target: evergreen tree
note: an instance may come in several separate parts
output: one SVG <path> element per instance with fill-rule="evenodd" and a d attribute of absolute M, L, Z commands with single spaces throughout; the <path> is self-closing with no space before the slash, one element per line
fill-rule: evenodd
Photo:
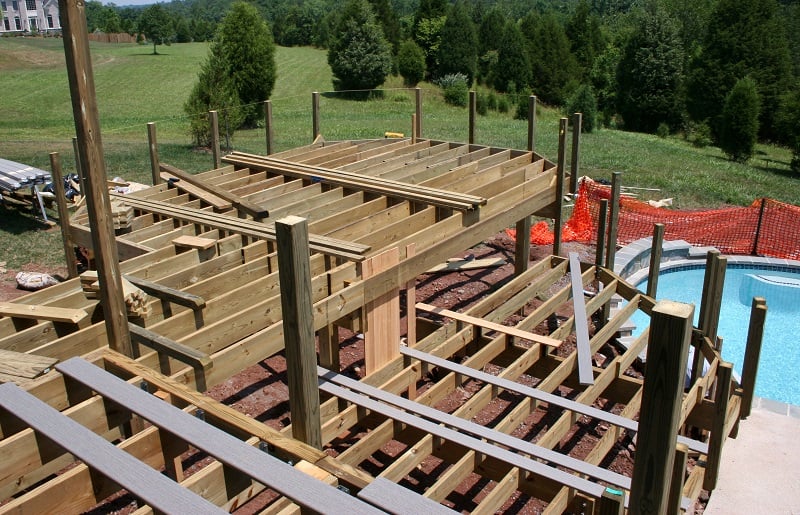
<path fill-rule="evenodd" d="M 414 41 L 409 39 L 403 42 L 400 46 L 398 54 L 398 69 L 401 76 L 403 77 L 405 85 L 410 86 L 416 86 L 419 82 L 423 80 L 426 71 L 425 66 L 425 56 L 423 51 Z"/>
<path fill-rule="evenodd" d="M 530 62 L 524 47 L 524 39 L 518 26 L 513 21 L 508 21 L 505 26 L 498 53 L 496 66 L 492 73 L 495 88 L 499 91 L 504 92 L 515 89 L 527 87 L 530 81 Z"/>
<path fill-rule="evenodd" d="M 476 75 L 478 54 L 477 39 L 474 25 L 468 14 L 467 9 L 463 1 L 459 0 L 452 6 L 442 29 L 442 37 L 439 49 L 439 69 L 438 76 L 441 77 L 450 74 L 463 73 L 467 78 L 467 84 L 471 85 Z"/>
<path fill-rule="evenodd" d="M 336 90 L 359 90 L 374 89 L 382 84 L 391 69 L 391 51 L 380 27 L 376 21 L 370 5 L 366 0 L 350 0 L 344 8 L 342 17 L 338 24 L 335 38 L 328 51 L 328 61 L 334 76 L 334 86 Z"/>
<path fill-rule="evenodd" d="M 653 132 L 662 122 L 674 128 L 678 125 L 682 111 L 681 92 L 683 73 L 684 54 L 676 22 L 662 8 L 654 7 L 642 15 L 632 36 L 624 47 L 617 75 L 618 85 L 617 104 L 618 112 L 622 115 L 625 128 L 636 131 Z"/>
<path fill-rule="evenodd" d="M 396 54 L 399 48 L 401 37 L 400 22 L 398 17 L 388 0 L 369 0 L 377 19 L 383 31 L 385 37 L 392 47 L 393 54 Z"/>
<path fill-rule="evenodd" d="M 753 154 L 758 133 L 759 99 L 756 84 L 751 78 L 747 77 L 736 82 L 726 98 L 722 116 L 722 124 L 720 136 L 720 147 L 731 159 L 737 162 L 746 162 Z"/>
<path fill-rule="evenodd" d="M 503 36 L 504 28 L 506 22 L 505 17 L 499 9 L 495 7 L 490 10 L 481 20 L 478 30 L 478 53 L 479 57 L 478 70 L 478 79 L 487 83 L 491 83 L 489 76 L 492 66 L 497 60 L 497 54 L 500 47 Z"/>
<path fill-rule="evenodd" d="M 567 23 L 566 32 L 570 42 L 570 48 L 578 63 L 584 76 L 588 74 L 592 67 L 595 59 L 605 48 L 605 43 L 599 19 L 596 15 L 591 14 L 591 9 L 587 0 L 580 0 L 573 15 Z"/>
<path fill-rule="evenodd" d="M 577 62 L 570 50 L 570 44 L 563 27 L 554 14 L 549 13 L 542 16 L 538 21 L 524 25 L 530 33 L 523 32 L 527 39 L 527 45 L 532 67 L 531 85 L 534 92 L 543 102 L 554 105 L 563 105 L 568 95 L 571 83 L 575 84 L 579 77 L 579 70 Z"/>
<path fill-rule="evenodd" d="M 780 140 L 786 142 L 793 152 L 793 157 L 791 163 L 791 169 L 796 174 L 800 174 L 800 80 L 795 85 L 793 89 L 784 94 L 781 98 L 780 107 L 776 122 L 781 135 Z"/>
<path fill-rule="evenodd" d="M 581 84 L 570 97 L 567 103 L 566 115 L 571 116 L 578 112 L 582 114 L 581 127 L 581 132 L 591 133 L 597 125 L 597 102 L 591 87 L 587 84 Z"/>
<path fill-rule="evenodd" d="M 441 42 L 441 32 L 446 21 L 447 7 L 447 0 L 420 0 L 419 5 L 414 15 L 413 38 L 425 53 L 426 59 L 426 67 L 429 73 L 435 73 L 438 69 L 439 46 Z"/>
<path fill-rule="evenodd" d="M 214 45 L 227 69 L 241 103 L 245 105 L 245 124 L 252 126 L 261 118 L 261 103 L 270 98 L 276 79 L 276 68 L 274 59 L 275 47 L 271 32 L 266 22 L 255 7 L 251 4 L 243 2 L 235 2 L 221 24 Z"/>
<path fill-rule="evenodd" d="M 156 45 L 170 45 L 175 36 L 175 32 L 172 18 L 166 10 L 159 4 L 153 4 L 143 10 L 138 21 L 139 31 L 144 34 L 149 41 L 153 43 L 153 55 L 157 54 Z"/>
<path fill-rule="evenodd" d="M 192 41 L 192 35 L 191 30 L 188 23 L 184 17 L 178 17 L 175 22 L 176 42 L 179 43 L 187 43 Z"/>
<path fill-rule="evenodd" d="M 760 136 L 768 139 L 777 137 L 774 116 L 778 110 L 780 97 L 791 85 L 791 64 L 783 23 L 777 18 L 778 8 L 775 0 L 718 0 L 715 10 L 710 18 L 701 53 L 693 63 L 688 86 L 688 107 L 690 115 L 697 121 L 708 120 L 715 134 L 719 135 L 721 114 L 726 96 L 740 77 L 749 76 L 756 82 L 761 101 Z"/>
<path fill-rule="evenodd" d="M 590 72 L 590 79 L 593 91 L 597 100 L 598 113 L 601 117 L 602 124 L 607 126 L 611 123 L 613 116 L 616 112 L 617 84 L 617 70 L 621 57 L 621 53 L 620 49 L 610 43 L 604 51 L 595 60 L 592 68 Z"/>

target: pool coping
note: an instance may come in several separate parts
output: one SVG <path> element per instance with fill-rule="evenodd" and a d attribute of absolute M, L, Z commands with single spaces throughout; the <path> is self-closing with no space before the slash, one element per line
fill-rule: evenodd
<path fill-rule="evenodd" d="M 647 237 L 632 242 L 618 251 L 615 256 L 614 272 L 625 280 L 635 288 L 642 281 L 648 278 L 652 245 L 652 237 Z M 694 246 L 683 240 L 663 241 L 660 271 L 686 267 L 704 267 L 708 251 L 718 249 L 710 246 Z M 772 267 L 777 270 L 788 269 L 800 271 L 800 261 L 776 258 L 757 256 L 725 255 L 729 265 L 762 265 L 768 270 Z M 753 407 L 759 407 L 768 411 L 800 419 L 800 406 L 757 396 L 753 400 Z"/>

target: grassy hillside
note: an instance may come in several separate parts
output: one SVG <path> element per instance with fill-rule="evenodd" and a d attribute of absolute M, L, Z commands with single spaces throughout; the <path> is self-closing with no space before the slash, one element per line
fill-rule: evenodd
<path fill-rule="evenodd" d="M 192 172 L 210 168 L 210 154 L 192 148 L 183 106 L 207 52 L 207 43 L 196 43 L 159 47 L 160 55 L 151 55 L 151 46 L 91 44 L 104 147 L 109 175 L 148 183 L 150 177 L 145 123 L 156 122 L 161 160 Z M 715 148 L 695 149 L 679 138 L 660 139 L 655 136 L 604 129 L 582 137 L 581 174 L 608 179 L 613 171 L 621 171 L 626 185 L 661 189 L 660 197 L 674 197 L 678 208 L 716 207 L 722 204 L 748 204 L 755 198 L 765 196 L 800 205 L 800 187 L 789 171 L 790 152 L 782 148 L 759 146 L 759 154 L 747 165 L 731 163 Z M 0 157 L 48 169 L 50 152 L 60 151 L 67 172 L 74 168 L 71 138 L 75 134 L 61 39 L 0 38 Z M 333 92 L 325 51 L 308 48 L 277 48 L 278 79 L 272 99 L 277 149 L 282 151 L 311 141 L 311 91 L 321 91 L 321 130 L 327 140 L 383 137 L 384 131 L 410 132 L 410 117 L 414 110 L 413 93 L 402 89 L 399 79 L 389 79 L 383 99 L 358 102 L 343 100 Z M 423 137 L 466 142 L 468 111 L 445 105 L 434 86 L 423 84 Z M 519 149 L 526 146 L 527 122 L 512 119 L 509 114 L 492 113 L 478 118 L 477 139 L 478 143 Z M 554 160 L 557 152 L 558 111 L 543 108 L 537 119 L 537 151 Z M 231 144 L 234 149 L 260 153 L 266 152 L 264 128 L 234 133 Z M 0 210 L 0 248 L 6 248 L 10 232 L 27 233 L 31 222 L 16 219 L 16 210 Z M 25 263 L 25 252 L 19 257 L 0 256 L 0 261 Z M 221 132 L 225 132 L 224 113 L 220 114 Z M 31 255 L 30 260 L 48 261 L 38 255 Z"/>

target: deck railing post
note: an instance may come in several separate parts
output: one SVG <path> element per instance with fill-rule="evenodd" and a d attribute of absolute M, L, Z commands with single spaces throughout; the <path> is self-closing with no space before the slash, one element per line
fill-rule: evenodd
<path fill-rule="evenodd" d="M 147 122 L 147 128 L 149 151 L 151 170 L 152 180 L 152 184 L 156 185 L 162 182 L 160 177 L 159 160 L 156 132 L 156 126 L 154 122 Z"/>
<path fill-rule="evenodd" d="M 422 138 L 422 128 L 423 106 L 422 89 L 418 87 L 415 90 L 415 122 L 414 127 L 416 130 L 416 138 Z"/>
<path fill-rule="evenodd" d="M 312 141 L 316 141 L 321 132 L 320 125 L 320 93 L 315 91 L 316 92 L 312 92 Z"/>
<path fill-rule="evenodd" d="M 566 151 L 566 144 L 567 118 L 561 118 L 559 128 L 558 159 L 556 173 L 557 173 L 556 196 L 556 216 L 554 224 L 554 232 L 553 255 L 560 256 L 562 240 L 562 232 L 564 221 L 564 205 L 565 183 L 566 179 L 565 175 L 566 171 L 565 165 Z"/>
<path fill-rule="evenodd" d="M 476 93 L 474 90 L 469 92 L 469 119 L 468 144 L 474 144 L 475 140 L 476 109 Z"/>
<path fill-rule="evenodd" d="M 657 290 L 662 253 L 665 228 L 665 224 L 654 224 L 648 278 L 647 295 L 653 298 L 657 296 Z"/>
<path fill-rule="evenodd" d="M 761 297 L 754 297 L 752 301 L 750 320 L 744 358 L 742 367 L 741 386 L 743 391 L 741 401 L 740 418 L 747 418 L 751 412 L 763 337 L 767 308 L 766 300 Z"/>
<path fill-rule="evenodd" d="M 573 127 L 570 169 L 570 193 L 574 195 L 577 193 L 578 185 L 579 163 L 580 145 L 580 141 L 582 129 L 582 113 L 573 113 Z"/>
<path fill-rule="evenodd" d="M 221 156 L 220 143 L 219 128 L 218 113 L 215 109 L 209 112 L 209 118 L 211 129 L 211 136 L 212 154 L 215 168 L 221 168 Z"/>
<path fill-rule="evenodd" d="M 271 100 L 266 100 L 264 103 L 265 129 L 266 149 L 267 155 L 271 155 L 273 151 L 274 130 L 272 116 L 272 107 Z"/>

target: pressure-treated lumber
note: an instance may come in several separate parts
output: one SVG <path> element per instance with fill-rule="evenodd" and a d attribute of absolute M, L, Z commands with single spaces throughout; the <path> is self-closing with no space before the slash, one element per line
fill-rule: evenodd
<path fill-rule="evenodd" d="M 213 361 L 209 359 L 208 355 L 186 345 L 177 342 L 134 324 L 130 324 L 130 329 L 132 341 L 150 348 L 191 366 L 205 371 L 213 366 Z M 140 352 L 134 353 L 138 356 Z"/>
<path fill-rule="evenodd" d="M 574 317 L 576 340 L 576 347 L 578 370 L 578 377 L 580 385 L 589 385 L 594 384 L 592 353 L 590 346 L 586 308 L 583 291 L 583 283 L 581 277 L 580 259 L 577 253 L 569 253 L 570 271 Z"/>
<path fill-rule="evenodd" d="M 141 279 L 132 275 L 126 274 L 122 276 L 133 285 L 139 288 L 148 294 L 166 301 L 185 306 L 191 309 L 202 309 L 207 304 L 202 297 L 173 288 L 165 286 L 156 282 Z"/>
<path fill-rule="evenodd" d="M 67 266 L 68 277 L 72 278 L 78 275 L 76 258 L 73 246 L 70 240 L 70 223 L 69 214 L 65 192 L 60 158 L 58 152 L 52 152 L 50 155 L 51 171 L 56 199 L 59 221 L 62 237 L 62 243 L 64 250 L 66 266 Z"/>
<path fill-rule="evenodd" d="M 48 371 L 58 360 L 58 359 L 0 349 L 0 380 L 6 378 L 16 380 L 33 379 Z"/>
<path fill-rule="evenodd" d="M 366 331 L 364 335 L 365 346 L 364 351 L 365 366 L 367 375 L 374 372 L 390 361 L 399 356 L 400 336 L 400 313 L 399 286 L 366 304 L 365 309 L 367 321 Z M 399 263 L 399 250 L 396 246 L 375 256 L 368 258 L 364 263 L 362 276 L 366 279 L 395 266 Z"/>
<path fill-rule="evenodd" d="M 39 305 L 26 304 L 7 302 L 0 302 L 0 316 L 38 320 L 45 320 L 64 323 L 73 324 L 81 328 L 87 326 L 90 321 L 89 314 L 83 309 L 64 308 Z"/>
<path fill-rule="evenodd" d="M 201 201 L 210 205 L 217 211 L 225 211 L 233 208 L 233 203 L 203 189 L 198 187 L 187 181 L 182 181 L 177 177 L 167 172 L 161 171 L 159 174 L 160 179 L 168 183 L 171 187 L 175 188 L 179 191 L 200 199 Z"/>
<path fill-rule="evenodd" d="M 752 301 L 750 318 L 744 358 L 742 369 L 741 385 L 742 391 L 741 418 L 747 418 L 750 414 L 755 393 L 755 387 L 762 344 L 767 311 L 766 300 L 762 297 L 754 297 Z"/>
<path fill-rule="evenodd" d="M 228 191 L 224 189 L 208 183 L 200 178 L 170 165 L 163 163 L 159 165 L 161 170 L 168 173 L 177 178 L 196 187 L 208 192 L 232 204 L 236 209 L 248 214 L 257 220 L 268 217 L 269 213 L 267 209 L 261 206 Z"/>
<path fill-rule="evenodd" d="M 452 260 L 428 269 L 424 273 L 447 273 L 480 269 L 486 268 L 499 267 L 506 264 L 506 260 L 502 258 L 489 258 L 485 259 L 470 259 L 472 260 L 462 259 Z"/>
<path fill-rule="evenodd" d="M 484 320 L 479 318 L 423 303 L 417 303 L 416 308 L 420 310 L 436 314 L 487 329 L 509 335 L 521 338 L 553 347 L 559 347 L 563 342 L 559 340 L 545 336 L 540 335 L 508 326 Z"/>
<path fill-rule="evenodd" d="M 11 412 L 38 432 L 44 435 L 87 464 L 93 469 L 110 478 L 157 510 L 166 513 L 225 513 L 225 512 L 192 492 L 183 488 L 172 480 L 126 453 L 71 419 L 62 415 L 56 410 L 12 384 L 0 385 L 0 406 Z"/>

